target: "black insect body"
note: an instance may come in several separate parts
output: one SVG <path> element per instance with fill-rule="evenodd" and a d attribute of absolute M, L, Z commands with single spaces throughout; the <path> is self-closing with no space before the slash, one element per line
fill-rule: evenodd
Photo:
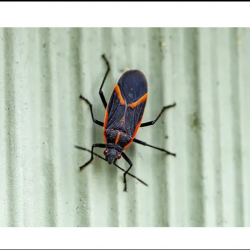
<path fill-rule="evenodd" d="M 133 142 L 160 150 L 174 156 L 175 154 L 163 149 L 148 144 L 135 138 L 137 132 L 140 127 L 144 127 L 152 125 L 157 121 L 164 111 L 175 106 L 175 103 L 171 105 L 163 107 L 160 113 L 155 120 L 146 123 L 142 123 L 143 116 L 148 96 L 148 86 L 147 81 L 143 73 L 138 70 L 130 70 L 124 73 L 116 84 L 107 104 L 102 89 L 103 86 L 110 69 L 109 63 L 104 54 L 103 57 L 107 65 L 107 70 L 101 85 L 99 92 L 102 102 L 106 110 L 105 113 L 104 123 L 95 119 L 93 114 L 92 105 L 87 99 L 82 96 L 79 97 L 86 102 L 90 107 L 93 122 L 104 128 L 103 133 L 105 144 L 93 144 L 91 151 L 85 148 L 77 146 L 77 148 L 91 152 L 91 158 L 91 159 L 79 168 L 82 169 L 88 165 L 93 159 L 93 154 L 105 160 L 110 164 L 113 164 L 124 171 L 124 191 L 128 190 L 127 189 L 126 174 L 132 176 L 144 184 L 147 185 L 147 184 L 129 173 L 129 171 L 132 167 L 133 163 L 123 151 L 125 149 Z M 120 168 L 116 163 L 117 159 L 119 159 L 122 157 L 127 161 L 130 166 L 126 171 Z M 105 148 L 104 153 L 105 159 L 99 155 L 93 152 L 95 147 Z"/>

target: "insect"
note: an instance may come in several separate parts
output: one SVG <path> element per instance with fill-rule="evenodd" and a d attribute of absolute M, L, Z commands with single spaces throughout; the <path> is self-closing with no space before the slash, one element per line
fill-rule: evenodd
<path fill-rule="evenodd" d="M 156 119 L 148 122 L 142 123 L 143 116 L 148 96 L 148 84 L 145 76 L 140 70 L 130 70 L 125 72 L 120 78 L 115 86 L 108 102 L 106 100 L 102 90 L 105 81 L 110 70 L 110 65 L 105 55 L 101 55 L 107 65 L 107 69 L 99 90 L 99 94 L 105 109 L 106 109 L 105 114 L 104 122 L 95 119 L 93 114 L 92 105 L 86 98 L 81 95 L 79 97 L 89 105 L 93 122 L 98 125 L 103 127 L 103 134 L 105 143 L 101 143 L 93 144 L 91 151 L 83 147 L 75 146 L 76 148 L 91 152 L 91 159 L 79 168 L 81 170 L 91 163 L 95 155 L 111 164 L 113 164 L 124 172 L 123 178 L 124 182 L 124 191 L 127 191 L 127 186 L 126 175 L 130 175 L 146 185 L 146 183 L 129 173 L 129 172 L 133 165 L 132 161 L 129 158 L 123 151 L 125 149 L 133 142 L 162 151 L 170 155 L 175 156 L 177 155 L 164 149 L 150 145 L 145 142 L 135 138 L 136 135 L 139 128 L 154 125 L 164 111 L 175 106 L 175 104 L 164 106 Z M 128 169 L 126 171 L 118 166 L 115 162 L 122 157 L 125 159 L 129 165 Z M 102 157 L 94 152 L 94 147 L 105 148 L 104 152 L 105 158 Z"/>

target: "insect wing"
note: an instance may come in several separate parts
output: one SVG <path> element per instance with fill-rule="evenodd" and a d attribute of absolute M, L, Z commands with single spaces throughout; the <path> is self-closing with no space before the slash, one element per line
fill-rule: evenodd
<path fill-rule="evenodd" d="M 128 106 L 127 107 L 125 117 L 125 127 L 128 134 L 133 138 L 134 138 L 137 131 L 141 123 L 146 105 L 148 88 L 147 85 L 147 81 L 144 75 L 141 71 L 137 70 L 132 70 L 124 73 L 121 77 L 118 83 L 122 97 Z"/>

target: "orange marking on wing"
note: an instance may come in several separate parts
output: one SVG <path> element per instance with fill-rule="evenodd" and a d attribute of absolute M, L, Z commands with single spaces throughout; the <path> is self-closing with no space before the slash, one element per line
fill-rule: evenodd
<path fill-rule="evenodd" d="M 147 93 L 143 95 L 140 99 L 135 102 L 128 105 L 128 107 L 130 107 L 134 109 L 136 106 L 147 100 L 148 96 L 148 93 Z"/>
<path fill-rule="evenodd" d="M 137 124 L 137 125 L 135 129 L 135 131 L 132 137 L 132 139 L 134 139 L 136 135 L 138 130 L 140 127 L 142 120 Z"/>
<path fill-rule="evenodd" d="M 120 88 L 119 88 L 118 84 L 116 84 L 114 89 L 119 99 L 121 104 L 124 105 L 125 105 L 125 102 L 121 94 Z"/>
<path fill-rule="evenodd" d="M 124 151 L 129 145 L 132 145 L 130 144 L 134 141 L 133 140 L 135 137 L 137 133 L 138 129 L 139 129 L 142 122 L 142 118 L 139 123 L 137 125 L 135 129 L 135 131 L 132 138 L 131 137 L 131 141 L 124 147 Z"/>
<path fill-rule="evenodd" d="M 118 130 L 118 134 L 115 141 L 115 144 L 116 146 L 118 142 L 120 137 L 120 132 Z"/>
<path fill-rule="evenodd" d="M 132 137 L 131 140 L 123 149 L 124 151 L 130 144 L 131 146 L 131 144 L 133 141 Z"/>
<path fill-rule="evenodd" d="M 107 144 L 107 140 L 105 132 L 106 131 L 106 127 L 108 118 L 108 112 L 106 108 L 105 114 L 104 123 L 104 128 L 103 126 L 104 129 L 103 134 L 105 143 Z"/>

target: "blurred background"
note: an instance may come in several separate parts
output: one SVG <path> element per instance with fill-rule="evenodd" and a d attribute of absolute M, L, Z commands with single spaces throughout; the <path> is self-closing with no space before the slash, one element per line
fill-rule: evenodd
<path fill-rule="evenodd" d="M 243 28 L 83 28 L 0 28 L 0 226 L 63 226 L 82 227 L 89 226 L 156 227 L 250 226 L 250 45 L 250 29 Z M 128 177 L 128 193 L 123 192 L 123 173 L 113 166 L 97 158 L 81 173 L 78 168 L 90 159 L 90 153 L 75 149 L 74 144 L 89 148 L 95 143 L 103 143 L 102 128 L 92 122 L 89 106 L 78 98 L 81 93 L 93 104 L 95 118 L 103 121 L 105 112 L 98 93 L 100 85 L 107 67 L 100 56 L 105 53 L 111 65 L 111 71 L 104 86 L 104 94 L 108 100 L 115 83 L 126 69 L 140 69 L 145 73 L 149 84 L 149 96 L 143 122 L 155 119 L 163 106 L 176 102 L 178 106 L 167 111 L 154 126 L 141 128 L 137 134 L 137 138 L 176 153 L 178 157 L 167 156 L 162 152 L 134 143 L 125 151 L 134 164 L 130 172 L 149 184 L 148 188 L 132 178 Z M 127 168 L 127 163 L 121 159 L 118 163 L 122 168 Z M 97 153 L 103 154 L 103 149 L 96 149 Z"/>

